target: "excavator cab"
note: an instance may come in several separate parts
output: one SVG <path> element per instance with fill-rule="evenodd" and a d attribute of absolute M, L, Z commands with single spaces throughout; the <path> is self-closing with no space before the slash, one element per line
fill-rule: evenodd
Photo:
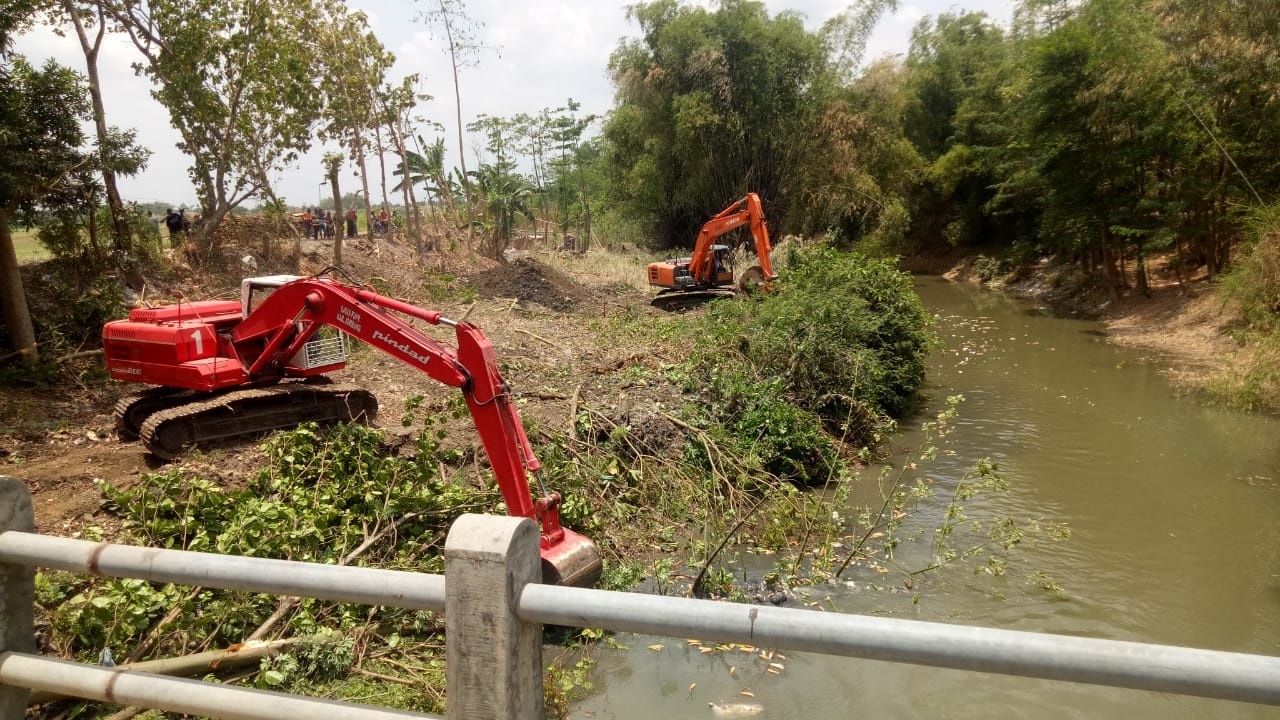
<path fill-rule="evenodd" d="M 348 351 L 347 334 L 329 326 L 320 326 L 299 351 L 286 362 L 286 376 L 308 377 L 335 371 L 345 367 Z M 241 287 L 241 304 L 243 317 L 247 318 L 259 304 L 266 300 L 276 289 L 290 282 L 301 279 L 299 275 L 273 275 L 242 279 Z"/>

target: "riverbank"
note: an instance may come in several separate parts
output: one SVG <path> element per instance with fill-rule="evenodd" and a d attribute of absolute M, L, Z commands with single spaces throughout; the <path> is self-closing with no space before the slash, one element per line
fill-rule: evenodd
<path fill-rule="evenodd" d="M 1257 365 L 1270 362 L 1263 352 L 1237 339 L 1242 325 L 1238 311 L 1219 291 L 1219 286 L 1202 272 L 1182 282 L 1160 262 L 1152 263 L 1149 294 L 1130 289 L 1111 294 L 1098 279 L 1090 279 L 1072 267 L 1043 262 L 1029 273 L 1013 274 L 984 282 L 969 259 L 954 264 L 944 275 L 948 280 L 976 283 L 1041 304 L 1056 315 L 1096 319 L 1105 324 L 1108 341 L 1145 352 L 1152 362 L 1163 366 L 1163 372 L 1177 391 L 1190 394 L 1203 394 L 1234 404 L 1239 384 L 1256 375 Z M 1263 403 L 1263 408 L 1275 410 L 1275 401 Z"/>

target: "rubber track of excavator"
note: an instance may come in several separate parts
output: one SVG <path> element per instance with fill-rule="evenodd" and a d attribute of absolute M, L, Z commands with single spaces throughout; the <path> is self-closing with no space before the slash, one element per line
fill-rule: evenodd
<path fill-rule="evenodd" d="M 235 391 L 214 396 L 206 400 L 158 411 L 146 419 L 140 430 L 141 441 L 150 452 L 163 459 L 173 459 L 191 447 L 206 446 L 257 436 L 273 430 L 291 428 L 308 421 L 326 424 L 351 421 L 368 422 L 377 416 L 376 396 L 363 388 L 352 385 L 318 385 L 306 383 L 288 383 L 268 387 Z"/>
<path fill-rule="evenodd" d="M 735 297 L 735 292 L 729 288 L 717 288 L 704 290 L 680 290 L 664 291 L 652 299 L 650 303 L 655 308 L 670 312 L 676 312 L 695 308 L 717 299 L 730 299 Z"/>
<path fill-rule="evenodd" d="M 156 387 L 121 397 L 116 403 L 113 412 L 118 437 L 125 442 L 139 439 L 141 426 L 149 416 L 156 412 L 181 405 L 201 395 L 198 391 L 164 387 Z"/>

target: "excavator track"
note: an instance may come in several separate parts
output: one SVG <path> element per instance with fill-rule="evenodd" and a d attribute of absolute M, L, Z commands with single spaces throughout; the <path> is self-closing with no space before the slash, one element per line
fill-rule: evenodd
<path fill-rule="evenodd" d="M 121 397 L 116 404 L 112 413 L 116 423 L 116 429 L 119 440 L 128 441 L 137 440 L 140 436 L 141 426 L 149 416 L 159 411 L 179 406 L 201 395 L 198 391 L 167 387 L 156 387 Z"/>
<path fill-rule="evenodd" d="M 711 301 L 719 299 L 732 299 L 737 295 L 732 288 L 723 287 L 699 290 L 675 290 L 663 291 L 651 300 L 650 304 L 655 308 L 669 312 L 678 312 L 700 307 Z"/>
<path fill-rule="evenodd" d="M 290 428 L 309 421 L 325 424 L 350 421 L 369 422 L 377 415 L 377 398 L 365 389 L 352 385 L 320 385 L 308 383 L 285 383 L 268 387 L 235 391 L 211 396 L 206 400 L 183 404 L 154 412 L 141 425 L 139 435 L 148 451 L 165 460 L 171 460 L 193 447 L 205 447 L 260 435 L 278 429 Z"/>

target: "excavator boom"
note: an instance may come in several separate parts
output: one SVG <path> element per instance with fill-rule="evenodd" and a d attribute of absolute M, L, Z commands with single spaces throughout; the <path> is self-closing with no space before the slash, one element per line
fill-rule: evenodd
<path fill-rule="evenodd" d="M 147 351 L 131 344 L 147 327 L 147 320 L 133 319 L 109 324 L 103 329 L 108 368 L 118 379 L 148 382 L 148 375 L 162 374 L 176 390 L 149 394 L 128 407 L 160 408 L 153 417 L 135 419 L 143 439 L 221 437 L 219 427 L 232 434 L 244 426 L 244 413 L 237 414 L 220 395 L 201 397 L 214 419 L 206 424 L 204 415 L 187 411 L 188 391 L 230 388 L 253 399 L 252 417 L 271 418 L 270 429 L 312 418 L 317 401 L 306 400 L 299 406 L 295 388 L 306 388 L 305 397 L 320 396 L 319 403 L 331 402 L 332 386 L 289 383 L 271 386 L 278 379 L 311 373 L 299 360 L 322 328 L 333 328 L 399 360 L 463 394 L 510 514 L 534 519 L 540 524 L 545 581 L 586 586 L 598 577 L 603 562 L 592 541 L 559 525 L 560 494 L 541 489 L 540 468 L 496 360 L 492 344 L 477 327 L 327 276 L 319 275 L 283 281 L 256 307 L 244 306 L 244 318 L 231 322 L 229 307 L 193 304 L 173 336 L 200 345 L 200 357 L 186 358 L 195 352 L 191 347 L 171 358 L 138 358 Z M 454 329 L 457 348 L 438 342 L 404 319 L 401 315 Z M 358 389 L 340 388 L 338 403 L 368 404 Z M 530 479 L 537 481 L 541 494 L 536 500 L 530 491 Z M 156 416 L 166 420 L 166 427 L 155 427 Z M 291 405 L 272 402 L 287 397 Z M 209 345 L 218 349 L 207 358 Z"/>

